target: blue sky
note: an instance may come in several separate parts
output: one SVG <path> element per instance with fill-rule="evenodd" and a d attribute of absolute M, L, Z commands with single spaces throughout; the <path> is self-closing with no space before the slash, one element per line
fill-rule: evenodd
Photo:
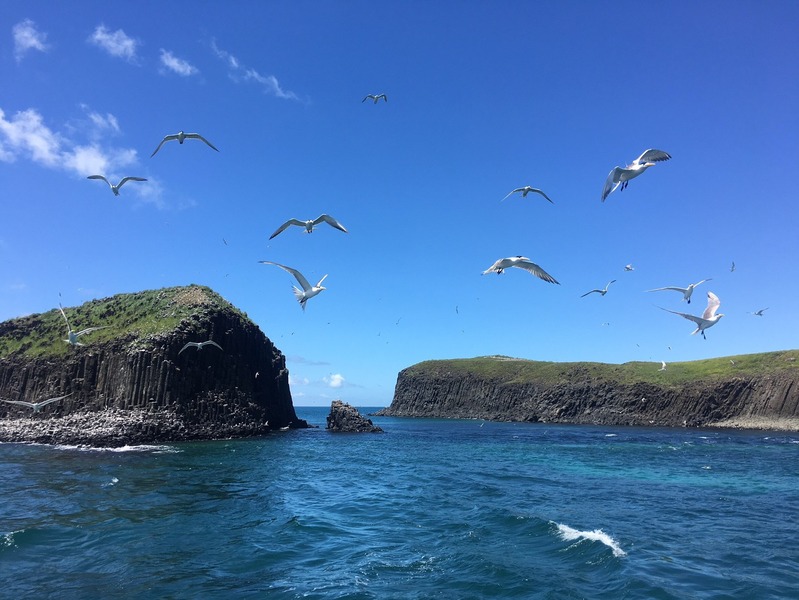
<path fill-rule="evenodd" d="M 33 2 L 0 4 L 0 178 L 3 224 L 0 228 L 0 320 L 54 309 L 60 298 L 66 307 L 118 293 L 193 283 L 208 285 L 247 313 L 287 356 L 295 405 L 326 405 L 335 397 L 363 407 L 390 404 L 398 371 L 421 360 L 498 354 L 551 361 L 678 361 L 799 347 L 798 212 L 793 178 L 799 169 L 799 4 L 789 2 L 683 2 L 644 6 L 631 2 L 284 2 Z M 630 162 L 649 147 L 672 154 L 602 203 L 599 196 L 610 169 Z M 657 307 L 701 315 L 708 290 L 720 296 L 723 319 L 702 338 L 690 335 L 694 324 Z M 328 287 L 302 311 L 291 292 L 293 276 L 260 260 L 288 264 Z M 495 259 L 524 254 L 561 282 L 551 285 L 517 269 L 481 276 Z M 323 225 L 309 235 L 293 227 L 269 241 L 270 234 L 288 218 L 310 219 L 329 212 L 350 231 L 346 234 Z M 198 142 L 170 143 L 150 158 L 164 134 L 198 131 L 219 149 L 218 153 Z M 126 183 L 118 198 L 91 174 L 146 177 L 149 181 Z M 676 292 L 646 292 L 653 287 L 686 285 L 707 278 L 688 306 Z M 501 198 L 524 184 L 544 189 L 554 205 L 537 196 Z M 617 279 L 606 296 L 581 294 Z M 386 93 L 389 102 L 361 102 L 369 94 Z"/>

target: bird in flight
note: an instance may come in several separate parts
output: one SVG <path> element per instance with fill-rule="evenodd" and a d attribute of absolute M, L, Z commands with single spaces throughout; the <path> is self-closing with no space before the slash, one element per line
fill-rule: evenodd
<path fill-rule="evenodd" d="M 610 280 L 603 289 L 594 289 L 580 296 L 584 297 L 592 293 L 598 293 L 602 296 L 604 296 L 608 291 L 609 286 L 617 280 Z"/>
<path fill-rule="evenodd" d="M 366 95 L 362 101 L 363 102 L 364 102 L 368 99 L 372 99 L 376 105 L 380 98 L 387 102 L 387 97 L 385 93 L 384 93 L 376 95 L 372 94 L 370 94 Z"/>
<path fill-rule="evenodd" d="M 632 264 L 625 265 L 624 270 L 626 272 L 635 270 Z"/>
<path fill-rule="evenodd" d="M 151 155 L 152 157 L 158 152 L 165 142 L 176 140 L 182 145 L 186 139 L 199 139 L 213 149 L 218 152 L 218 149 L 206 139 L 198 133 L 186 133 L 181 131 L 175 134 L 166 135 L 155 150 Z"/>
<path fill-rule="evenodd" d="M 761 309 L 760 309 L 751 313 L 752 314 L 756 316 L 760 316 L 762 317 L 764 312 L 769 309 L 767 308 L 769 307 Z"/>
<path fill-rule="evenodd" d="M 606 180 L 602 194 L 602 201 L 604 202 L 608 196 L 620 186 L 622 191 L 626 188 L 630 180 L 638 176 L 650 167 L 655 165 L 656 162 L 669 160 L 672 157 L 667 153 L 661 150 L 653 149 L 648 149 L 631 163 L 625 167 L 614 167 L 609 174 Z"/>
<path fill-rule="evenodd" d="M 315 296 L 327 288 L 321 285 L 328 275 L 324 275 L 315 286 L 311 286 L 305 277 L 296 269 L 271 261 L 259 261 L 259 263 L 275 265 L 291 274 L 295 277 L 302 288 L 301 290 L 293 285 L 293 291 L 304 312 L 307 300 Z"/>
<path fill-rule="evenodd" d="M 281 225 L 269 238 L 271 240 L 289 227 L 293 225 L 304 227 L 307 233 L 311 233 L 316 226 L 323 222 L 327 223 L 333 227 L 345 233 L 348 233 L 347 229 L 333 217 L 327 214 L 323 214 L 313 220 L 301 220 L 292 218 Z"/>
<path fill-rule="evenodd" d="M 61 304 L 59 302 L 59 309 L 67 325 L 67 332 L 68 338 L 63 340 L 73 346 L 81 346 L 85 345 L 78 341 L 78 338 L 82 336 L 93 332 L 99 330 L 107 328 L 107 326 L 91 327 L 85 329 L 78 332 L 74 332 L 71 327 Z"/>
<path fill-rule="evenodd" d="M 685 313 L 673 311 L 660 307 L 661 309 L 683 317 L 696 323 L 697 327 L 691 334 L 701 333 L 704 339 L 706 339 L 705 330 L 714 325 L 725 315 L 722 313 L 716 313 L 720 305 L 720 299 L 712 292 L 707 292 L 708 302 L 707 306 L 701 317 Z"/>
<path fill-rule="evenodd" d="M 147 178 L 129 176 L 124 178 L 116 185 L 111 184 L 107 179 L 107 178 L 101 175 L 92 175 L 87 177 L 89 179 L 93 179 L 105 181 L 110 187 L 112 191 L 115 196 L 119 196 L 119 189 L 128 181 L 147 181 Z"/>
<path fill-rule="evenodd" d="M 48 399 L 40 402 L 34 402 L 20 401 L 1 399 L 0 400 L 4 402 L 16 405 L 27 407 L 33 409 L 33 413 L 38 413 L 45 406 L 50 404 L 61 400 L 71 395 L 71 393 L 66 395 Z"/>
<path fill-rule="evenodd" d="M 665 361 L 661 361 L 661 366 L 659 370 L 660 371 L 665 371 L 667 366 Z"/>
<path fill-rule="evenodd" d="M 224 350 L 217 343 L 211 340 L 201 342 L 189 342 L 184 345 L 178 353 L 179 354 L 185 350 L 190 347 L 195 347 L 199 352 L 203 347 L 207 345 L 211 345 L 220 349 L 220 350 Z"/>
<path fill-rule="evenodd" d="M 712 278 L 708 278 L 700 281 L 696 283 L 689 284 L 687 288 L 682 288 L 674 286 L 670 286 L 658 288 L 647 290 L 648 292 L 659 291 L 677 291 L 683 294 L 683 300 L 690 304 L 692 295 L 695 287 L 705 282 L 712 280 Z"/>
<path fill-rule="evenodd" d="M 501 275 L 505 269 L 513 267 L 519 268 L 529 272 L 535 276 L 549 283 L 559 284 L 560 283 L 538 265 L 534 263 L 528 258 L 521 256 L 516 256 L 497 260 L 494 264 L 482 273 L 483 275 L 494 272 Z"/>
<path fill-rule="evenodd" d="M 549 202 L 554 204 L 552 200 L 541 190 L 530 186 L 525 186 L 523 187 L 517 188 L 508 193 L 502 200 L 503 201 L 510 196 L 515 193 L 521 193 L 524 199 L 530 192 L 539 194 L 549 201 Z"/>

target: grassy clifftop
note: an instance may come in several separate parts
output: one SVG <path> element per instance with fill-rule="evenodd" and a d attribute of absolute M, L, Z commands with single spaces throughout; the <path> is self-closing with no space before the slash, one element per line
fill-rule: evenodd
<path fill-rule="evenodd" d="M 799 369 L 799 349 L 763 353 L 738 355 L 702 360 L 668 363 L 666 369 L 661 371 L 661 362 L 630 362 L 622 364 L 611 364 L 591 362 L 556 362 L 536 361 L 500 356 L 487 356 L 468 359 L 434 360 L 419 363 L 406 369 L 405 373 L 412 376 L 470 375 L 491 380 L 500 380 L 506 383 L 533 383 L 547 385 L 576 377 L 614 382 L 627 385 L 645 383 L 668 387 L 702 380 L 715 381 L 738 376 L 755 376 Z"/>
<path fill-rule="evenodd" d="M 146 347 L 147 341 L 172 330 L 184 319 L 208 309 L 229 309 L 246 318 L 244 314 L 209 288 L 202 286 L 191 285 L 117 295 L 103 299 L 94 300 L 77 307 L 63 307 L 73 331 L 77 332 L 90 327 L 106 327 L 81 337 L 80 341 L 86 345 L 97 344 L 114 340 L 124 340 Z M 64 356 L 71 348 L 64 341 L 67 336 L 67 328 L 63 317 L 57 307 L 45 313 L 32 315 L 0 323 L 0 358 L 18 356 L 35 358 Z"/>

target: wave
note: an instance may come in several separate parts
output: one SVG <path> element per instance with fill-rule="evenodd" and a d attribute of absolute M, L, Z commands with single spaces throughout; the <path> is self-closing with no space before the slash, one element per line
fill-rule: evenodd
<path fill-rule="evenodd" d="M 118 453 L 127 452 L 142 452 L 165 453 L 179 453 L 183 451 L 172 446 L 164 445 L 158 445 L 142 444 L 140 445 L 128 445 L 117 447 L 98 447 L 82 445 L 56 445 L 55 448 L 61 450 L 72 450 L 92 452 L 114 452 Z"/>
<path fill-rule="evenodd" d="M 556 524 L 561 538 L 567 541 L 587 539 L 593 541 L 598 541 L 609 547 L 612 551 L 614 556 L 619 557 L 626 556 L 626 553 L 611 536 L 598 529 L 591 531 L 581 531 L 563 524 Z"/>

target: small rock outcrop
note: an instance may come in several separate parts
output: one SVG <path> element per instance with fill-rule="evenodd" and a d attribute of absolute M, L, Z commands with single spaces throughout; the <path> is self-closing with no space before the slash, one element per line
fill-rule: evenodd
<path fill-rule="evenodd" d="M 307 427 L 307 423 L 297 418 L 292 402 L 284 356 L 247 316 L 207 287 L 193 285 L 114 296 L 63 310 L 75 331 L 90 327 L 105 327 L 80 337 L 81 347 L 65 343 L 67 326 L 59 309 L 0 323 L 0 399 L 34 403 L 58 396 L 67 396 L 36 411 L 8 402 L 0 402 L 0 441 L 98 445 L 104 446 L 260 435 L 281 427 Z M 211 346 L 183 348 L 187 343 L 212 340 L 223 349 Z"/>
<path fill-rule="evenodd" d="M 363 417 L 356 408 L 339 400 L 334 400 L 331 404 L 331 409 L 327 419 L 327 429 L 336 432 L 384 432 L 379 426 L 375 426 L 370 419 Z"/>

